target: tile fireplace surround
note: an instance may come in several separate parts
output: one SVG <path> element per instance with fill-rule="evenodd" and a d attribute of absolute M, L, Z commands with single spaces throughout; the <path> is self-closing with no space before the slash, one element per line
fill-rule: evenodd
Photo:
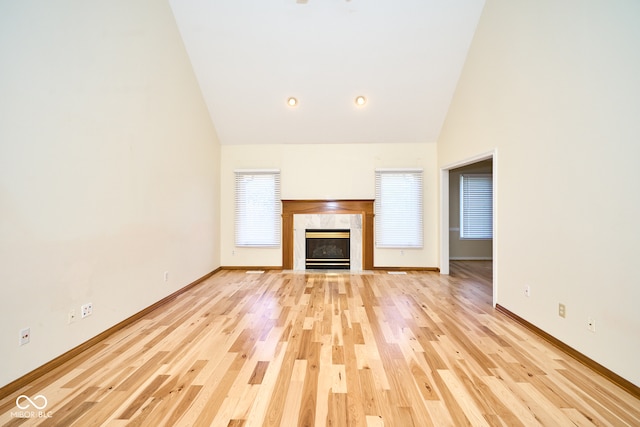
<path fill-rule="evenodd" d="M 294 270 L 305 270 L 305 229 L 350 229 L 350 271 L 362 271 L 362 216 L 355 214 L 293 214 L 294 232 Z"/>
<path fill-rule="evenodd" d="M 350 257 L 351 271 L 373 270 L 373 200 L 282 200 L 283 259 L 283 269 L 300 270 L 305 270 L 305 230 L 309 228 L 318 229 L 349 229 L 351 234 L 350 239 Z"/>

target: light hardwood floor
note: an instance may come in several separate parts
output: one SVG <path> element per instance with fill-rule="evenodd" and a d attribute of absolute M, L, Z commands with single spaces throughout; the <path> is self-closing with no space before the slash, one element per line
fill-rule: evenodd
<path fill-rule="evenodd" d="M 248 274 L 243 271 L 221 271 L 152 313 L 0 402 L 0 425 L 103 426 L 400 426 L 605 426 L 640 425 L 640 401 L 491 307 L 491 266 L 486 262 L 453 262 L 450 277 L 431 272 L 346 274 L 268 271 L 263 274 Z M 16 396 L 46 396 L 50 418 L 17 418 Z"/>

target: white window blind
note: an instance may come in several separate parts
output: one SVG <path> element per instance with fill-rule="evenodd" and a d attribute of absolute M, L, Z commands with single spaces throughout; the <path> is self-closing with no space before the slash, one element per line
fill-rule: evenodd
<path fill-rule="evenodd" d="M 463 174 L 460 178 L 460 237 L 463 239 L 492 239 L 493 233 L 493 208 L 492 185 L 492 174 Z"/>
<path fill-rule="evenodd" d="M 376 196 L 375 203 L 375 234 L 377 247 L 398 248 L 418 248 L 423 246 L 423 171 L 418 169 L 410 170 L 376 170 L 375 175 Z"/>
<path fill-rule="evenodd" d="M 275 247 L 280 246 L 281 226 L 280 174 L 279 170 L 251 170 L 249 171 L 235 171 L 236 193 L 235 220 L 235 245 L 240 246 Z"/>

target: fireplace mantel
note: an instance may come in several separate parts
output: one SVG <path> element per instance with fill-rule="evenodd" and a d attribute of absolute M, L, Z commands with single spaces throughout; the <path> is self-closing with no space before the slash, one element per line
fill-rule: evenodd
<path fill-rule="evenodd" d="M 293 254 L 294 240 L 294 225 L 293 216 L 296 214 L 360 214 L 362 217 L 362 257 L 363 269 L 368 270 L 373 269 L 373 232 L 374 200 L 282 200 L 282 255 L 283 269 L 292 269 L 294 264 Z"/>

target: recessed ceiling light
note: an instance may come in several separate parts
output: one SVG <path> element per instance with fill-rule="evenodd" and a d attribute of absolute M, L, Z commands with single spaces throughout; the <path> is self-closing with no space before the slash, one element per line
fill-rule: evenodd
<path fill-rule="evenodd" d="M 296 98 L 292 97 L 289 97 L 287 101 L 287 104 L 292 107 L 296 106 L 298 102 Z"/>
<path fill-rule="evenodd" d="M 366 98 L 363 96 L 357 96 L 355 99 L 355 101 L 356 105 L 361 106 L 365 105 L 366 103 Z"/>

